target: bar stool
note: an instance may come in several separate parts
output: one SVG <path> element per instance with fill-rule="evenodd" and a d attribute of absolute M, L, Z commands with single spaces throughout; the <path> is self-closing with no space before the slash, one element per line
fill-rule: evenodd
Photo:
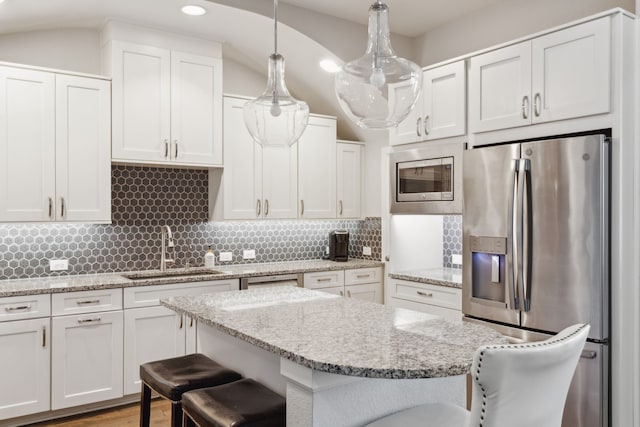
<path fill-rule="evenodd" d="M 145 363 L 140 366 L 140 377 L 142 381 L 142 393 L 140 407 L 140 427 L 148 427 L 150 422 L 150 412 L 151 390 L 155 391 L 162 397 L 171 401 L 172 423 L 172 427 L 180 427 L 182 423 L 182 408 L 181 401 L 183 393 L 196 389 L 215 386 L 232 382 L 243 378 L 240 374 L 221 365 L 201 354 L 191 354 L 189 355 Z"/>
<path fill-rule="evenodd" d="M 257 427 L 284 427 L 286 423 L 286 403 L 284 398 L 271 390 L 252 379 L 245 378 L 241 380 L 223 385 L 191 391 L 184 394 L 182 398 L 183 410 L 183 427 L 238 427 L 246 426 Z"/>

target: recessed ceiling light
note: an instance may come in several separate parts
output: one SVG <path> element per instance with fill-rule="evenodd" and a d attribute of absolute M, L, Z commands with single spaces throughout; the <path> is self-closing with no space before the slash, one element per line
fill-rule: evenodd
<path fill-rule="evenodd" d="M 324 59 L 320 61 L 320 67 L 325 71 L 331 73 L 335 73 L 341 70 L 341 66 L 340 66 L 332 59 Z"/>
<path fill-rule="evenodd" d="M 196 5 L 186 5 L 181 8 L 181 11 L 185 14 L 193 16 L 200 16 L 205 14 L 206 13 L 206 9 L 204 7 Z M 2 1 L 4 0 L 0 0 L 0 2 Z"/>

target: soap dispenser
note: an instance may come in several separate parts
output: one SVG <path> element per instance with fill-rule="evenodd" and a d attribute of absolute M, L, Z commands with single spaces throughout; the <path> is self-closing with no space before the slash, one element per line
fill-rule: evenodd
<path fill-rule="evenodd" d="M 204 257 L 204 266 L 207 268 L 213 268 L 215 265 L 215 256 L 211 248 L 211 246 L 209 246 L 207 251 Z"/>

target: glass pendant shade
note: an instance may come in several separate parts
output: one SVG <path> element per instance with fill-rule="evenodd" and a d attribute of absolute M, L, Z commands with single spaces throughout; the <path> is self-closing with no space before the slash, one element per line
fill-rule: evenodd
<path fill-rule="evenodd" d="M 391 47 L 388 20 L 388 7 L 379 0 L 370 7 L 369 12 L 367 49 L 364 56 L 345 64 L 335 77 L 335 91 L 341 108 L 357 125 L 363 128 L 383 129 L 396 126 L 407 116 L 418 100 L 422 86 L 422 70 L 417 64 L 397 56 Z"/>
<path fill-rule="evenodd" d="M 269 56 L 267 89 L 257 98 L 246 103 L 243 108 L 244 121 L 249 132 L 255 141 L 262 145 L 291 145 L 299 139 L 307 125 L 309 114 L 308 105 L 303 101 L 297 100 L 291 96 L 285 84 L 284 73 L 284 56 L 276 53 Z"/>

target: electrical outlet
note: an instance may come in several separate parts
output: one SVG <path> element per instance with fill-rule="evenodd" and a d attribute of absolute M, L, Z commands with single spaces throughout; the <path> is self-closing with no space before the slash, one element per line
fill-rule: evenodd
<path fill-rule="evenodd" d="M 66 259 L 60 259 L 56 260 L 53 259 L 49 260 L 49 267 L 50 271 L 64 271 L 68 270 L 68 260 Z"/>
<path fill-rule="evenodd" d="M 372 252 L 371 249 L 371 247 L 365 246 L 363 246 L 362 254 L 365 256 L 371 256 Z"/>
<path fill-rule="evenodd" d="M 325 251 L 325 255 L 329 255 L 330 251 L 330 250 L 329 246 L 326 246 Z"/>
<path fill-rule="evenodd" d="M 243 250 L 243 259 L 255 259 L 256 257 L 255 250 Z"/>
<path fill-rule="evenodd" d="M 232 261 L 232 252 L 220 252 L 219 255 L 219 261 Z"/>
<path fill-rule="evenodd" d="M 455 265 L 462 265 L 462 255 L 460 254 L 452 254 L 452 264 Z"/>

